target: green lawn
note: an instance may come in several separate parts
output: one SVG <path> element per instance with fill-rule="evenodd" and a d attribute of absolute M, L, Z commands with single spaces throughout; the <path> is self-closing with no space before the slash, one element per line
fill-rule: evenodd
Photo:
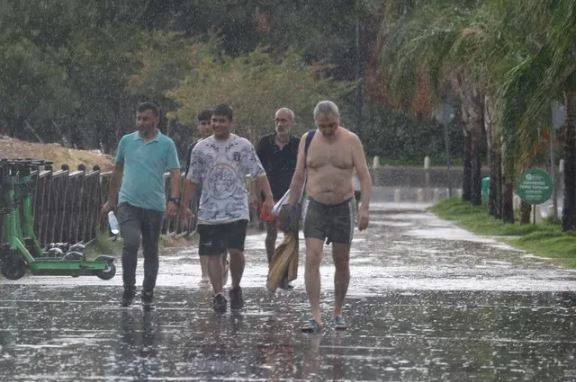
<path fill-rule="evenodd" d="M 503 236 L 502 240 L 514 247 L 525 250 L 536 255 L 556 259 L 563 265 L 570 268 L 575 268 L 576 241 L 575 232 L 563 233 L 560 224 L 555 222 L 547 222 L 534 225 L 534 224 L 521 225 L 517 223 L 513 224 L 506 224 L 489 215 L 486 206 L 473 206 L 457 198 L 451 198 L 442 201 L 429 209 L 442 219 L 453 221 L 461 227 L 480 235 Z"/>

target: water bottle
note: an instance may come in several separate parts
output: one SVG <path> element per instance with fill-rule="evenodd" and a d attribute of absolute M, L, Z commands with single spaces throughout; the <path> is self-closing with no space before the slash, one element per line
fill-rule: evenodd
<path fill-rule="evenodd" d="M 108 214 L 108 221 L 110 230 L 113 235 L 117 236 L 119 233 L 119 225 L 116 217 L 113 211 L 109 211 Z"/>

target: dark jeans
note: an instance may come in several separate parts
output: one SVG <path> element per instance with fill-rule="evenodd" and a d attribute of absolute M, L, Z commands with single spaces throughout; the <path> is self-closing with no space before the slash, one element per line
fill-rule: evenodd
<path fill-rule="evenodd" d="M 118 207 L 118 218 L 123 244 L 122 262 L 123 272 L 123 283 L 125 288 L 134 288 L 136 281 L 135 277 L 137 262 L 137 253 L 140 246 L 140 240 L 142 236 L 142 241 L 144 260 L 144 272 L 143 291 L 152 292 L 155 286 L 157 277 L 159 264 L 158 253 L 158 242 L 164 213 L 160 211 L 145 209 L 133 206 L 127 203 L 121 203 Z"/>

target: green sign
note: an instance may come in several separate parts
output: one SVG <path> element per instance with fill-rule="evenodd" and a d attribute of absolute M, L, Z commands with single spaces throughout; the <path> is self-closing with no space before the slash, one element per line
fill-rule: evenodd
<path fill-rule="evenodd" d="M 551 197 L 553 190 L 553 182 L 547 171 L 537 168 L 533 168 L 524 172 L 517 186 L 516 191 L 517 195 L 526 203 L 535 205 L 543 203 Z"/>

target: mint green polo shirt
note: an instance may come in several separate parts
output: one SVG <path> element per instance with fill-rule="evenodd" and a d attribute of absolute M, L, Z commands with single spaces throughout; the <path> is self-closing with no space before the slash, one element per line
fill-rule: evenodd
<path fill-rule="evenodd" d="M 119 194 L 119 203 L 125 202 L 137 207 L 159 211 L 165 211 L 166 203 L 164 173 L 171 170 L 180 168 L 176 147 L 172 139 L 159 132 L 152 140 L 146 142 L 140 137 L 139 131 L 124 135 L 119 143 L 115 162 L 124 166 L 122 183 Z"/>

